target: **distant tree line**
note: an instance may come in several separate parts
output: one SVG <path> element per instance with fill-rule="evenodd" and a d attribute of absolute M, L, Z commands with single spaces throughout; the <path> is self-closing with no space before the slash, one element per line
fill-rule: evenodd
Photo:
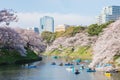
<path fill-rule="evenodd" d="M 105 28 L 110 24 L 114 22 L 115 21 L 110 21 L 108 22 L 100 25 L 96 24 L 90 24 L 92 25 L 88 26 L 87 33 L 91 36 L 97 35 L 98 36 L 103 30 Z"/>
<path fill-rule="evenodd" d="M 76 35 L 77 33 L 84 32 L 88 33 L 90 36 L 94 36 L 97 35 L 98 36 L 103 30 L 105 28 L 110 24 L 114 22 L 115 21 L 110 21 L 108 22 L 100 25 L 96 24 L 92 24 L 87 27 L 83 26 L 72 26 L 67 28 L 66 31 L 54 32 L 54 33 L 47 31 L 42 32 L 41 36 L 46 43 L 51 44 L 56 38 L 63 37 L 71 37 Z"/>
<path fill-rule="evenodd" d="M 65 30 L 67 31 L 54 32 L 54 33 L 47 31 L 42 32 L 41 36 L 45 42 L 49 44 L 55 40 L 56 38 L 63 37 L 71 37 L 78 33 L 82 32 L 86 30 L 86 27 L 80 26 L 73 26 L 69 27 Z"/>

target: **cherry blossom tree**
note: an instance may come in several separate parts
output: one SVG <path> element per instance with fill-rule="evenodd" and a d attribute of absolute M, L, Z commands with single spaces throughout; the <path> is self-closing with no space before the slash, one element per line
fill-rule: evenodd
<path fill-rule="evenodd" d="M 15 12 L 11 9 L 4 9 L 0 11 L 0 23 L 6 22 L 5 23 L 7 26 L 8 24 L 9 26 L 10 22 L 15 22 L 13 21 L 17 22 L 18 20 L 17 15 L 15 15 Z"/>
<path fill-rule="evenodd" d="M 20 35 L 23 40 L 24 44 L 24 46 L 33 50 L 38 53 L 41 52 L 45 51 L 46 47 L 46 45 L 44 44 L 42 39 L 39 34 L 38 34 L 31 30 L 21 29 L 16 29 L 16 30 Z"/>
<path fill-rule="evenodd" d="M 22 56 L 25 56 L 26 52 L 26 50 L 24 48 L 21 36 L 14 30 L 8 27 L 0 27 L 0 48 L 9 49 L 7 50 L 13 49 L 17 49 L 15 50 L 19 51 Z"/>
<path fill-rule="evenodd" d="M 108 64 L 112 59 L 113 61 L 114 56 L 116 55 L 120 55 L 120 44 L 119 46 L 120 42 L 120 20 L 118 20 L 114 23 L 113 23 L 110 25 L 105 29 L 104 30 L 102 34 L 101 34 L 96 42 L 93 47 L 93 54 L 94 54 L 92 63 L 88 66 L 91 67 L 95 67 L 97 65 L 101 66 L 104 70 L 104 66 L 107 62 Z"/>
<path fill-rule="evenodd" d="M 6 27 L 11 23 L 9 22 L 14 22 L 15 20 L 15 23 L 18 19 L 16 14 L 15 16 L 15 12 L 13 10 L 9 9 L 3 9 L 5 10 L 1 10 L 0 13 L 0 24 L 4 23 L 7 25 L 2 26 L 4 25 L 0 25 L 0 48 L 8 49 L 11 50 L 9 49 L 14 49 L 18 51 L 19 51 L 19 52 L 22 56 L 26 56 L 27 52 L 26 54 L 26 48 L 28 48 L 35 51 L 35 52 L 40 53 L 38 52 L 42 52 L 44 51 L 46 47 L 44 43 L 42 42 L 42 38 L 36 33 L 32 31 L 23 29 L 13 29 L 9 27 Z"/>

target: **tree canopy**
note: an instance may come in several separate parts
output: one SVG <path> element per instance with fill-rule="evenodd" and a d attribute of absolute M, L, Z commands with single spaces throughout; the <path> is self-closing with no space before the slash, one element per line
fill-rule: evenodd
<path fill-rule="evenodd" d="M 15 22 L 13 21 L 17 22 L 18 20 L 17 15 L 15 15 L 15 12 L 11 9 L 2 9 L 4 10 L 0 10 L 0 23 L 6 22 L 4 23 L 7 25 L 11 24 L 9 23 L 11 22 Z"/>
<path fill-rule="evenodd" d="M 89 26 L 88 27 L 87 31 L 90 36 L 99 35 L 103 30 L 105 28 L 110 24 L 114 22 L 115 21 L 110 21 L 108 22 L 100 25 L 96 24 L 92 24 Z"/>

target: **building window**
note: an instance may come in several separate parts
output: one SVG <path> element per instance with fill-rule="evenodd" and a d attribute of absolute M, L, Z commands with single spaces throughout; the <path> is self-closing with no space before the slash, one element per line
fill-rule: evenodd
<path fill-rule="evenodd" d="M 44 29 L 43 25 L 42 24 L 41 29 Z"/>

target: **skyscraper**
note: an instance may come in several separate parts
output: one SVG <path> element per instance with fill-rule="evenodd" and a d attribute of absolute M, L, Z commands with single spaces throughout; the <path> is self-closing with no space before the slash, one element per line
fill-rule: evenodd
<path fill-rule="evenodd" d="M 54 32 L 54 21 L 53 17 L 45 16 L 41 18 L 40 21 L 40 33 L 44 32 L 42 31 L 47 31 Z"/>
<path fill-rule="evenodd" d="M 109 21 L 114 21 L 118 19 L 119 19 L 120 15 L 120 6 L 106 6 L 108 7 L 104 7 L 101 13 L 97 18 L 97 23 L 100 24 L 105 23 Z"/>

